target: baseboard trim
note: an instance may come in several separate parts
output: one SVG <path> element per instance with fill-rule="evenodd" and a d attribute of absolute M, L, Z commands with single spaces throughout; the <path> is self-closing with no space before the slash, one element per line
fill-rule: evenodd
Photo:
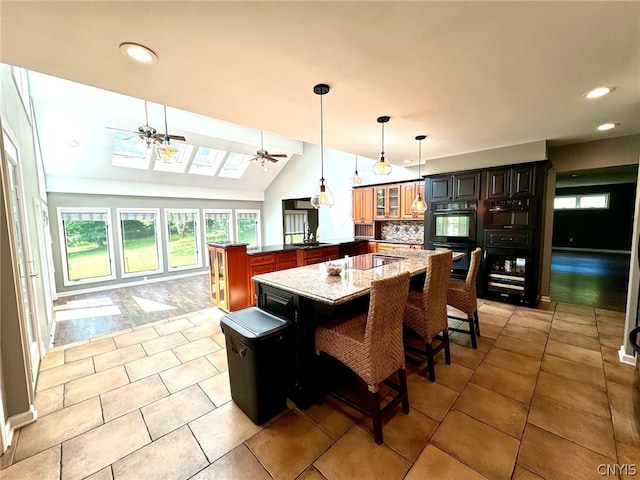
<path fill-rule="evenodd" d="M 626 350 L 624 345 L 621 345 L 621 346 L 618 352 L 620 362 L 634 366 L 636 365 L 636 359 L 635 354 L 632 355 L 626 354 Z"/>
<path fill-rule="evenodd" d="M 540 301 L 548 303 L 551 303 L 551 298 L 548 296 L 541 296 L 540 299 Z"/>
<path fill-rule="evenodd" d="M 21 428 L 36 421 L 38 417 L 37 411 L 32 403 L 29 410 L 9 417 L 5 425 L 6 428 L 7 440 L 8 445 L 11 445 L 14 432 L 20 428 Z"/>

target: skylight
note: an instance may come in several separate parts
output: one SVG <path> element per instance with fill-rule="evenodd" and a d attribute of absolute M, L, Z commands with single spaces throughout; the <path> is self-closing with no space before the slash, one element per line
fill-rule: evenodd
<path fill-rule="evenodd" d="M 149 166 L 150 158 L 149 154 L 152 149 L 148 149 L 144 143 L 139 141 L 138 136 L 123 132 L 117 132 L 114 136 L 112 155 L 112 165 L 118 167 L 123 167 L 147 170 Z"/>
<path fill-rule="evenodd" d="M 226 151 L 203 147 L 199 147 L 197 151 L 188 173 L 191 174 L 213 176 L 215 176 L 220 165 L 227 154 Z"/>
<path fill-rule="evenodd" d="M 177 142 L 171 142 L 172 146 L 180 151 L 180 152 L 175 162 L 168 163 L 157 159 L 154 151 L 153 156 L 155 160 L 153 170 L 174 173 L 184 173 L 189 159 L 193 150 L 194 146 L 189 144 L 185 144 Z"/>
<path fill-rule="evenodd" d="M 218 174 L 219 177 L 236 178 L 240 178 L 244 173 L 248 166 L 253 155 L 249 155 L 232 152 L 230 152 L 221 170 Z"/>

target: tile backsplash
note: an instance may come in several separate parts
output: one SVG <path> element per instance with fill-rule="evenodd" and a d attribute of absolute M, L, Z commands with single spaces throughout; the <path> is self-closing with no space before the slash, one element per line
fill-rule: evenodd
<path fill-rule="evenodd" d="M 424 241 L 424 226 L 423 222 L 417 221 L 402 221 L 386 221 L 381 224 L 381 238 L 379 239 L 390 241 L 422 244 Z"/>

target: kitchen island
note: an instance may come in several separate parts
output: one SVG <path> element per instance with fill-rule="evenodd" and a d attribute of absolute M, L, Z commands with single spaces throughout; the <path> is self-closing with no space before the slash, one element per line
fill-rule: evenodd
<path fill-rule="evenodd" d="M 315 325 L 337 316 L 367 311 L 372 281 L 409 271 L 412 277 L 411 288 L 418 290 L 422 288 L 427 267 L 426 258 L 436 251 L 406 249 L 402 250 L 387 251 L 382 254 L 365 254 L 334 261 L 344 268 L 339 276 L 329 276 L 326 272 L 326 263 L 312 265 L 257 275 L 252 278 L 256 285 L 257 305 L 261 309 L 288 319 L 292 322 L 290 333 L 292 337 L 291 370 L 282 374 L 288 375 L 290 387 L 287 396 L 300 408 L 306 408 L 316 402 L 321 394 L 318 390 L 317 360 L 315 356 Z M 455 261 L 465 254 L 454 254 Z"/>

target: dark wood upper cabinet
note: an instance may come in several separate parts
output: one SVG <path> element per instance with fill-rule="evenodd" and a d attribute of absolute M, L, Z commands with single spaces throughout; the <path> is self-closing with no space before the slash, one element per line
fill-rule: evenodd
<path fill-rule="evenodd" d="M 466 200 L 478 200 L 480 196 L 480 172 L 467 172 L 465 173 L 459 173 L 433 176 L 429 177 L 428 198 L 429 203 L 436 202 Z"/>
<path fill-rule="evenodd" d="M 536 165 L 525 165 L 506 168 L 491 169 L 487 171 L 487 183 L 486 198 L 490 199 L 511 198 L 535 196 L 535 189 Z"/>

